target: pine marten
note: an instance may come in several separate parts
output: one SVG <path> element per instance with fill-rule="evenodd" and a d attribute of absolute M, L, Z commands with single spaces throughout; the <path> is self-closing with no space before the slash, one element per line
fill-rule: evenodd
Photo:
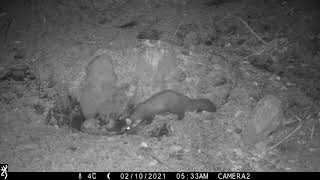
<path fill-rule="evenodd" d="M 172 90 L 164 90 L 154 95 L 145 101 L 138 104 L 131 115 L 126 120 L 128 125 L 125 129 L 129 130 L 133 128 L 142 123 L 146 124 L 150 124 L 153 120 L 155 115 L 168 113 L 172 114 L 176 114 L 178 116 L 178 120 L 182 120 L 185 116 L 185 112 L 190 111 L 195 111 L 199 112 L 203 111 L 212 112 L 216 112 L 216 106 L 208 99 L 192 99 L 182 94 Z"/>

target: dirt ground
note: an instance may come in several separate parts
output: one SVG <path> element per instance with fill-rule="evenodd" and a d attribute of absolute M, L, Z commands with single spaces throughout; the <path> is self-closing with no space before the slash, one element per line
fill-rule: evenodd
<path fill-rule="evenodd" d="M 319 107 L 320 93 L 320 27 L 318 21 L 320 17 L 320 7 L 316 1 L 283 0 L 173 0 L 68 0 L 18 0 L 14 1 L 1 1 L 0 12 L 0 163 L 9 163 L 9 171 L 320 171 L 320 111 Z M 144 39 L 165 42 L 183 51 L 212 58 L 213 54 L 227 60 L 232 86 L 228 86 L 226 99 L 213 101 L 218 105 L 217 113 L 187 113 L 184 121 L 170 121 L 172 135 L 159 138 L 152 137 L 145 133 L 130 135 L 104 136 L 72 131 L 70 129 L 44 123 L 49 109 L 53 106 L 52 98 L 62 84 L 78 77 L 76 69 L 87 62 L 99 51 L 108 50 L 120 53 L 126 49 L 133 49 Z M 295 120 L 302 122 L 299 126 L 290 127 L 276 132 L 255 146 L 248 149 L 243 148 L 241 134 L 250 115 L 260 99 L 270 94 L 275 95 L 282 101 L 282 109 L 286 123 Z M 217 88 L 205 93 L 220 95 L 227 92 Z M 47 79 L 51 83 L 46 90 L 40 88 Z M 159 116 L 157 121 L 170 119 L 172 116 Z M 43 96 L 42 90 L 48 95 Z M 207 87 L 207 83 L 200 86 Z M 220 81 L 215 84 L 224 84 Z M 289 134 L 288 138 L 283 140 Z"/>

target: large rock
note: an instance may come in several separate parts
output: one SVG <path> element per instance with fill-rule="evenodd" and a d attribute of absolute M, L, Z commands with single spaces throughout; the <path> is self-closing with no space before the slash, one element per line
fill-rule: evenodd
<path fill-rule="evenodd" d="M 263 140 L 282 123 L 283 117 L 283 116 L 281 108 L 281 101 L 276 97 L 272 95 L 268 95 L 259 101 L 251 115 L 251 117 L 248 121 L 246 126 L 243 132 L 242 140 L 245 145 L 250 146 L 254 145 L 259 142 Z"/>
<path fill-rule="evenodd" d="M 112 109 L 112 97 L 115 91 L 116 81 L 116 75 L 113 68 L 112 61 L 111 57 L 106 54 L 95 56 L 92 60 L 88 65 L 86 71 L 86 76 L 85 80 L 81 89 L 80 102 L 81 107 L 84 115 L 87 119 L 91 118 L 100 111 L 108 112 L 108 108 Z M 107 107 L 106 104 L 110 104 Z"/>

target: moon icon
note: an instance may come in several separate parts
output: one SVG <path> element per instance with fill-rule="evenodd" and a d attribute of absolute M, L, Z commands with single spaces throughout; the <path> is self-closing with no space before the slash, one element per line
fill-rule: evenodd
<path fill-rule="evenodd" d="M 107 176 L 108 180 L 110 180 L 110 172 L 108 172 Z"/>

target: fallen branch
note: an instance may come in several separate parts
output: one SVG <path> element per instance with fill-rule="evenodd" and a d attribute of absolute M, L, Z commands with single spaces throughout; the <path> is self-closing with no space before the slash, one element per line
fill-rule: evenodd
<path fill-rule="evenodd" d="M 252 29 L 242 18 L 231 15 L 227 15 L 225 16 L 220 20 L 216 23 L 217 25 L 224 21 L 225 20 L 232 17 L 233 18 L 237 19 L 244 24 L 249 31 L 258 39 L 264 44 L 267 44 L 267 42 L 265 41 Z"/>
<path fill-rule="evenodd" d="M 175 35 L 176 35 L 181 25 L 181 24 L 180 22 L 174 34 Z"/>
<path fill-rule="evenodd" d="M 285 137 L 277 143 L 266 150 L 265 152 L 267 152 L 273 149 L 282 143 L 287 139 L 290 137 L 301 128 L 303 123 L 301 119 L 302 118 L 300 118 L 297 116 L 295 116 L 300 122 L 298 126 Z"/>
<path fill-rule="evenodd" d="M 265 44 L 267 44 L 267 42 L 266 42 L 256 33 L 254 31 L 243 19 L 239 17 L 234 17 L 236 18 L 243 23 L 252 34 L 262 42 Z"/>
<path fill-rule="evenodd" d="M 266 152 L 267 152 L 273 149 L 282 143 L 287 139 L 293 135 L 297 130 L 301 128 L 302 124 L 301 122 L 297 127 L 298 128 L 296 128 L 284 138 L 280 141 L 271 147 L 266 150 Z"/>
<path fill-rule="evenodd" d="M 315 124 L 312 128 L 311 134 L 310 136 L 311 140 L 313 137 L 315 126 Z"/>

